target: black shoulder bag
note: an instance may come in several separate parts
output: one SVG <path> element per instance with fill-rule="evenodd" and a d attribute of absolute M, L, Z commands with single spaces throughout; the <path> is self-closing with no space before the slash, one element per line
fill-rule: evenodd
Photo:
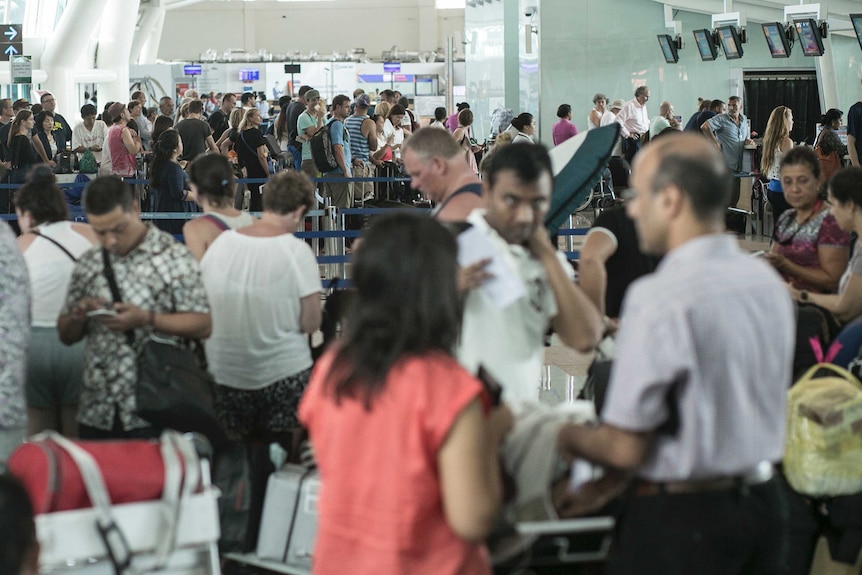
<path fill-rule="evenodd" d="M 135 392 L 136 412 L 140 417 L 158 427 L 173 429 L 183 432 L 198 432 L 206 436 L 217 451 L 223 448 L 229 440 L 216 415 L 213 403 L 213 393 L 214 381 L 193 350 L 178 346 L 174 340 L 150 335 L 138 351 L 138 379 Z M 103 249 L 104 273 L 109 285 L 113 300 L 118 303 L 122 301 L 107 250 Z M 129 345 L 134 348 L 135 340 L 133 330 L 128 330 L 125 334 Z"/>

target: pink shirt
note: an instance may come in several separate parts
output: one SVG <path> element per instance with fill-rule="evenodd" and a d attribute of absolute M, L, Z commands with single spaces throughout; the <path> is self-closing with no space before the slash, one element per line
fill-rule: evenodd
<path fill-rule="evenodd" d="M 482 393 L 481 384 L 471 376 L 451 357 L 440 352 L 404 359 L 391 369 L 382 392 L 367 411 L 362 401 L 346 398 L 337 405 L 326 384 L 334 352 L 330 352 L 318 361 L 299 408 L 299 417 L 309 430 L 322 480 L 319 508 L 319 526 L 314 554 L 313 571 L 315 575 L 436 575 L 491 575 L 490 563 L 485 547 L 463 541 L 450 528 L 444 515 L 437 457 L 451 427 L 464 408 Z"/>
<path fill-rule="evenodd" d="M 552 134 L 555 147 L 565 141 L 578 134 L 578 130 L 574 124 L 566 118 L 561 118 L 553 127 Z"/>
<path fill-rule="evenodd" d="M 136 164 L 135 155 L 130 153 L 123 142 L 122 137 L 123 131 L 129 128 L 120 124 L 116 124 L 109 129 L 108 138 L 112 168 L 112 173 L 124 177 L 133 177 L 136 173 Z"/>

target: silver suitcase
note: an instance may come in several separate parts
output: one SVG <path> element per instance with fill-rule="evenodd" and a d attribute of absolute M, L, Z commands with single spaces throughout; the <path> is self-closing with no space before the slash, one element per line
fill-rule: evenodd
<path fill-rule="evenodd" d="M 287 464 L 281 469 L 271 474 L 268 481 L 256 552 L 257 557 L 263 560 L 274 561 L 292 566 L 310 569 L 311 559 L 317 524 L 317 503 L 319 495 L 320 482 L 316 471 L 295 464 Z"/>

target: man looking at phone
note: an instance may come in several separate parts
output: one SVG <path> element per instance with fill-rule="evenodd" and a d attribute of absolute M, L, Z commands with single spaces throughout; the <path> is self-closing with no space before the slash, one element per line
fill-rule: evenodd
<path fill-rule="evenodd" d="M 85 439 L 152 437 L 158 432 L 135 414 L 135 387 L 138 377 L 137 362 L 138 350 L 153 332 L 163 337 L 199 339 L 208 338 L 211 330 L 210 310 L 197 263 L 185 247 L 174 240 L 169 234 L 141 221 L 139 205 L 130 186 L 117 177 L 109 176 L 96 179 L 87 186 L 83 199 L 85 213 L 102 247 L 88 251 L 76 263 L 69 286 L 65 304 L 58 321 L 59 338 L 68 346 L 86 337 L 86 363 L 78 416 L 80 438 Z M 106 271 L 106 261 L 110 262 L 119 292 L 120 301 L 114 301 Z"/>

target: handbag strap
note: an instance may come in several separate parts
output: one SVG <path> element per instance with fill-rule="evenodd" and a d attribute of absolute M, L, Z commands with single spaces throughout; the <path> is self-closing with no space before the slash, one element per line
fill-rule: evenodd
<path fill-rule="evenodd" d="M 128 542 L 116 522 L 111 510 L 111 503 L 105 483 L 97 464 L 92 455 L 71 441 L 56 432 L 45 432 L 44 436 L 68 453 L 78 468 L 91 503 L 96 514 L 96 526 L 106 547 L 109 556 L 114 568 L 116 575 L 134 575 L 138 572 L 132 568 L 132 555 Z"/>
<path fill-rule="evenodd" d="M 65 253 L 73 262 L 77 262 L 77 258 L 66 248 L 56 240 L 50 237 L 43 234 L 37 229 L 33 229 L 29 231 L 37 236 L 47 240 L 52 243 Z"/>
<path fill-rule="evenodd" d="M 113 268 L 111 264 L 108 250 L 106 248 L 102 248 L 102 250 L 104 273 L 110 289 L 114 303 L 118 303 L 123 302 L 115 276 Z M 127 341 L 130 346 L 133 346 L 135 338 L 132 329 L 125 332 Z"/>

